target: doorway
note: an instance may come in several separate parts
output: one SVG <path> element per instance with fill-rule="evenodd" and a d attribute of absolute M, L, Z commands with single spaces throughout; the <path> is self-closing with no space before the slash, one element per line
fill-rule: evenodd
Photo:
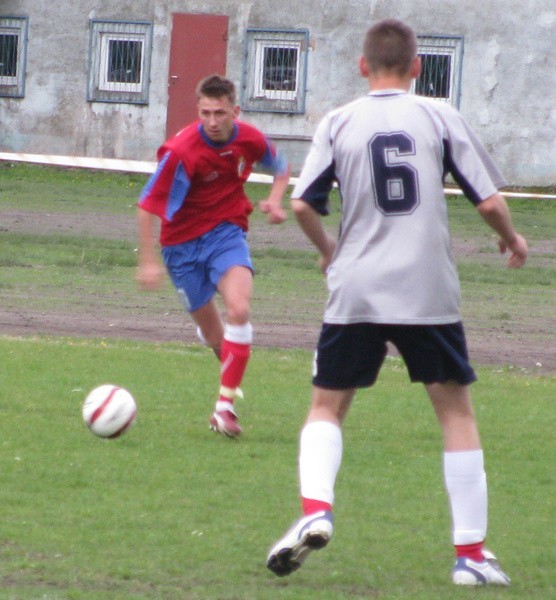
<path fill-rule="evenodd" d="M 229 17 L 224 15 L 173 13 L 172 18 L 172 26 L 168 82 L 168 103 L 166 127 L 167 138 L 175 134 L 186 125 L 197 118 L 195 91 L 198 82 L 203 78 L 214 73 L 226 76 L 226 64 Z"/>

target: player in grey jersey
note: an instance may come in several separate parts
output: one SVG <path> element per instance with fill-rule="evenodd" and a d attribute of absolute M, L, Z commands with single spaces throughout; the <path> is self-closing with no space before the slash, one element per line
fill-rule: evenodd
<path fill-rule="evenodd" d="M 278 575 L 286 575 L 299 568 L 310 551 L 327 545 L 333 533 L 332 508 L 335 482 L 342 458 L 342 425 L 357 388 L 373 385 L 386 354 L 386 341 L 396 345 L 408 369 L 411 381 L 423 382 L 431 400 L 442 431 L 444 446 L 444 476 L 451 509 L 456 560 L 452 573 L 453 583 L 465 585 L 510 584 L 492 553 L 484 548 L 487 526 L 487 485 L 482 451 L 468 386 L 477 378 L 468 360 L 464 331 L 461 323 L 459 281 L 451 252 L 443 178 L 449 171 L 484 219 L 499 235 L 500 251 L 510 250 L 508 267 L 522 267 L 527 257 L 527 243 L 514 229 L 508 207 L 497 189 L 505 184 L 502 175 L 459 113 L 448 105 L 409 94 L 412 79 L 419 75 L 420 67 L 415 34 L 410 28 L 396 20 L 385 20 L 373 25 L 366 34 L 359 72 L 369 81 L 370 94 L 328 114 L 319 125 L 291 202 L 299 224 L 321 254 L 321 265 L 330 291 L 316 354 L 311 407 L 300 437 L 299 470 L 303 516 L 270 550 L 266 565 Z M 341 232 L 337 241 L 327 234 L 319 216 L 327 214 L 328 195 L 335 180 L 342 196 Z"/>

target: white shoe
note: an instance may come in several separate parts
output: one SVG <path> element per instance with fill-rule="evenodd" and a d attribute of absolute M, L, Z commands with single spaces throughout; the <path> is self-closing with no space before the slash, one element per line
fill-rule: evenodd
<path fill-rule="evenodd" d="M 457 559 L 452 572 L 452 580 L 454 584 L 459 585 L 473 586 L 494 585 L 510 586 L 510 579 L 502 570 L 498 561 L 493 553 L 485 549 L 483 550 L 484 560 L 481 562 L 476 562 L 468 558 L 462 557 Z"/>
<path fill-rule="evenodd" d="M 285 576 L 298 569 L 311 551 L 321 549 L 327 545 L 333 535 L 333 517 L 331 511 L 319 511 L 298 520 L 276 544 L 270 551 L 267 558 L 267 567 L 278 576 Z"/>

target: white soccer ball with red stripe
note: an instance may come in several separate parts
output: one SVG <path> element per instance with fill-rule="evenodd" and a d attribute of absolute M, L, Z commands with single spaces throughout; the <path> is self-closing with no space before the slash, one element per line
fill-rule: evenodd
<path fill-rule="evenodd" d="M 82 410 L 83 418 L 88 428 L 96 435 L 103 438 L 116 438 L 125 432 L 135 421 L 137 409 L 133 396 L 125 389 L 115 385 L 105 384 L 97 387 L 88 394 L 84 402 Z"/>

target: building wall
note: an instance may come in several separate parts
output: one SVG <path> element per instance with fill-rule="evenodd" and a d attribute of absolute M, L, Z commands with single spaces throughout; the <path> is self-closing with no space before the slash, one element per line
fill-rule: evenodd
<path fill-rule="evenodd" d="M 463 35 L 464 51 L 460 110 L 497 160 L 512 185 L 548 186 L 556 184 L 556 101 L 556 54 L 554 46 L 556 11 L 546 0 L 511 0 L 482 4 L 480 14 L 475 0 L 337 0 L 297 1 L 171 0 L 74 0 L 65 4 L 48 0 L 4 0 L 0 5 L 0 16 L 29 16 L 29 28 L 25 98 L 18 99 L 0 98 L 0 151 L 152 160 L 165 135 L 171 15 L 176 12 L 227 14 L 230 18 L 227 75 L 240 86 L 243 66 L 243 48 L 246 28 L 309 29 L 310 45 L 305 115 L 291 115 L 249 112 L 242 117 L 263 129 L 286 151 L 297 169 L 301 164 L 318 121 L 330 109 L 366 92 L 366 82 L 358 76 L 357 65 L 363 34 L 371 22 L 393 16 L 409 23 L 421 35 Z M 89 52 L 89 22 L 89 18 L 153 21 L 154 30 L 149 103 L 145 106 L 88 102 L 86 98 Z"/>

